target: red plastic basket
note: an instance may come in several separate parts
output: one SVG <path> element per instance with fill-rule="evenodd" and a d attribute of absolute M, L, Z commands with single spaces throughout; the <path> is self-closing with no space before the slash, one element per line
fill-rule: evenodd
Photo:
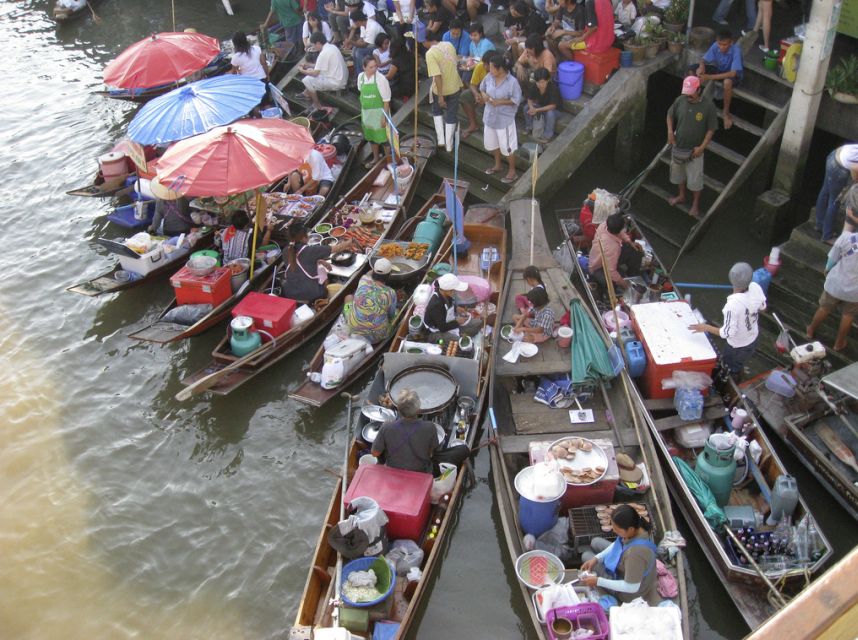
<path fill-rule="evenodd" d="M 573 622 L 573 632 L 581 627 L 591 629 L 594 633 L 588 640 L 608 640 L 610 633 L 608 620 L 602 607 L 596 603 L 581 603 L 581 604 L 549 610 L 546 619 L 547 630 L 550 640 L 557 640 L 552 630 L 553 621 L 558 617 L 567 618 Z"/>

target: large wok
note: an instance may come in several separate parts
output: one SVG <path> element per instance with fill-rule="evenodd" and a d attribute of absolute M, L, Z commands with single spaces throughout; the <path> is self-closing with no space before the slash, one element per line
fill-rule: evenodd
<path fill-rule="evenodd" d="M 388 282 L 392 283 L 403 282 L 408 280 L 415 276 L 420 274 L 427 268 L 432 256 L 431 252 L 427 251 L 419 261 L 401 257 L 388 258 L 395 268 L 389 275 Z M 411 242 L 390 240 L 382 243 L 382 247 L 388 245 L 399 245 L 404 252 Z M 375 261 L 382 257 L 378 255 L 378 250 L 370 258 L 370 262 L 371 268 L 374 268 Z"/>

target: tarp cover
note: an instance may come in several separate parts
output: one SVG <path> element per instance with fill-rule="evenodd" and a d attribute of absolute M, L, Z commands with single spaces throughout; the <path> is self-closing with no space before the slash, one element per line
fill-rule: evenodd
<path fill-rule="evenodd" d="M 728 521 L 725 512 L 717 503 L 713 493 L 709 487 L 684 460 L 673 456 L 674 463 L 677 467 L 686 485 L 694 496 L 711 528 L 716 532 L 720 532 Z"/>
<path fill-rule="evenodd" d="M 571 346 L 572 354 L 572 367 L 571 371 L 573 384 L 590 384 L 613 378 L 613 371 L 605 344 L 600 334 L 593 324 L 591 319 L 580 300 L 574 298 L 570 304 L 570 310 L 574 335 Z"/>
<path fill-rule="evenodd" d="M 386 533 L 386 526 L 388 519 L 385 513 L 372 498 L 365 497 L 359 497 L 352 500 L 351 505 L 355 512 L 330 530 L 327 542 L 347 559 L 353 559 L 365 556 L 377 556 L 387 552 L 388 544 Z"/>

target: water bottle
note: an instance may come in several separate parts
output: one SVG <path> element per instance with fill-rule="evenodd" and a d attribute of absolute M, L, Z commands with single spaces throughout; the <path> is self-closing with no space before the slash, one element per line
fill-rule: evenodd
<path fill-rule="evenodd" d="M 681 387 L 676 389 L 674 404 L 678 414 L 682 420 L 689 421 L 699 420 L 702 416 L 703 408 L 703 398 L 700 390 Z"/>

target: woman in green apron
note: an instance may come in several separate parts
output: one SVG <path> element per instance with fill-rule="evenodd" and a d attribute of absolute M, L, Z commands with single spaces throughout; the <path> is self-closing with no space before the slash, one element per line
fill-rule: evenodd
<path fill-rule="evenodd" d="M 388 123 L 385 114 L 390 115 L 390 105 L 391 93 L 388 81 L 382 74 L 377 73 L 377 62 L 372 56 L 368 56 L 363 59 L 363 72 L 358 75 L 357 84 L 360 96 L 361 114 L 361 120 L 364 137 L 370 143 L 373 155 L 371 160 L 365 164 L 366 168 L 370 168 L 381 159 L 380 145 L 388 141 L 387 132 Z"/>

